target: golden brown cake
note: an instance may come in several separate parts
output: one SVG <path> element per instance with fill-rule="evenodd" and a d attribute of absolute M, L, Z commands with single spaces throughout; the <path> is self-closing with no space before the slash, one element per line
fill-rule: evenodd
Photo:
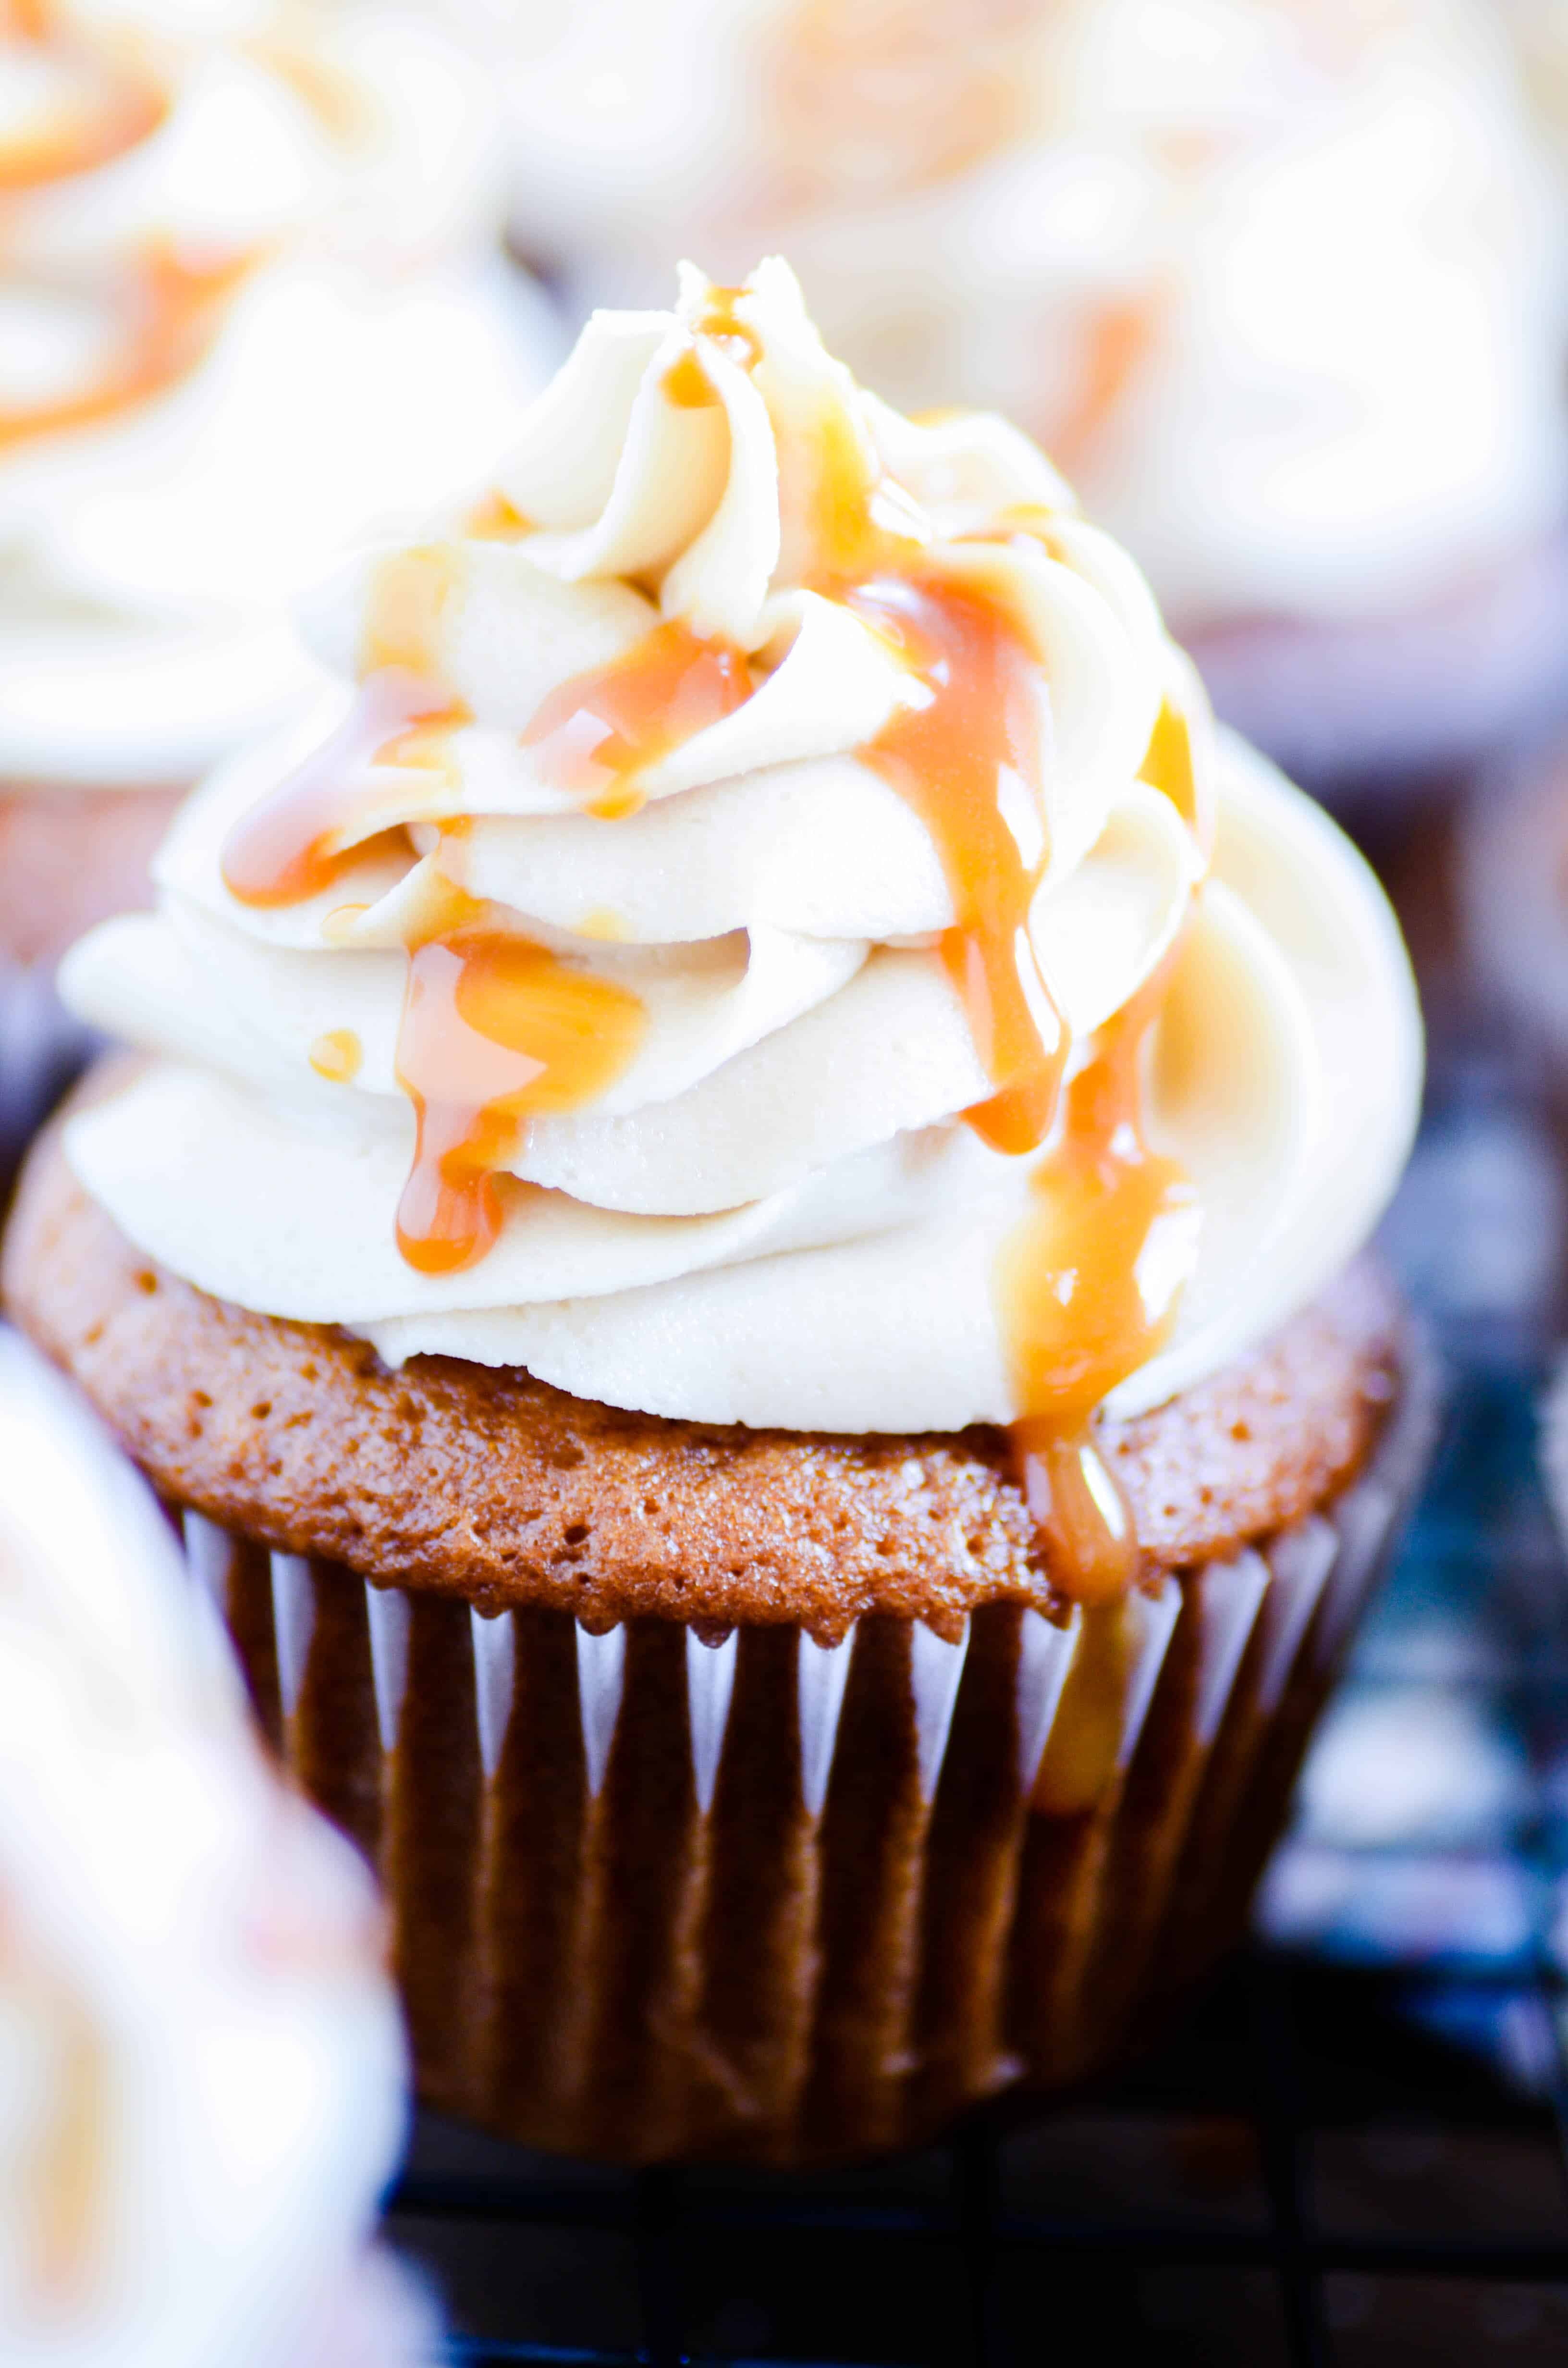
<path fill-rule="evenodd" d="M 260 1717 L 302 1781 L 381 1870 L 425 2094 L 528 2142 L 619 2157 L 840 2158 L 915 2139 L 1004 2086 L 1078 2078 L 1236 1930 L 1312 1716 L 1424 1455 L 1429 1394 L 1391 1288 L 1359 1254 L 1403 1163 L 1420 1089 L 1419 1027 L 1404 954 L 1381 891 L 1333 825 L 1238 742 L 1215 740 L 1201 691 L 1125 556 L 1082 520 L 1043 457 L 994 417 L 904 422 L 828 359 L 777 261 L 732 290 L 688 274 L 673 314 L 596 317 L 489 495 L 431 541 L 353 560 L 308 615 L 315 648 L 351 685 L 197 792 L 163 849 L 158 912 L 106 924 L 67 958 L 67 997 L 149 1056 L 103 1069 L 32 1156 L 5 1253 L 12 1310 L 81 1385 L 169 1504 L 242 1651 Z"/>

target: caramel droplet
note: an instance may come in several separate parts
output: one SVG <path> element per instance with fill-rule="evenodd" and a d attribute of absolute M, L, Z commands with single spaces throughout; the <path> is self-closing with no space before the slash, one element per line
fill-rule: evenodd
<path fill-rule="evenodd" d="M 662 381 L 663 389 L 668 400 L 678 408 L 702 409 L 714 407 L 720 399 L 696 352 L 688 348 L 670 365 Z"/>
<path fill-rule="evenodd" d="M 347 1083 L 357 1076 L 362 1062 L 362 1047 L 358 1036 L 351 1030 L 343 1029 L 325 1031 L 317 1037 L 312 1046 L 309 1057 L 311 1067 L 330 1082 Z"/>

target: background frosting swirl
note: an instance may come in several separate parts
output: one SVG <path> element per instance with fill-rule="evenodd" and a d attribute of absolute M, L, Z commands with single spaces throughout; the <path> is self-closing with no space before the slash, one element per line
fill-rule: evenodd
<path fill-rule="evenodd" d="M 0 40 L 0 196 L 6 228 L 0 326 L 0 777 L 30 784 L 181 781 L 296 700 L 310 678 L 280 608 L 338 549 L 407 506 L 418 514 L 492 456 L 560 350 L 540 299 L 491 257 L 500 205 L 499 125 L 478 66 L 427 20 L 382 0 L 311 10 L 279 0 L 41 0 Z"/>
<path fill-rule="evenodd" d="M 1040 797 L 1005 784 L 1014 834 L 1049 848 L 1028 928 L 1078 1061 L 1165 965 L 1144 1078 L 1149 1135 L 1190 1175 L 1197 1204 L 1165 1247 L 1186 1282 L 1174 1331 L 1113 1395 L 1121 1410 L 1154 1403 L 1239 1351 L 1311 1295 L 1370 1230 L 1407 1151 L 1420 1080 L 1419 1023 L 1398 933 L 1372 878 L 1331 823 L 1236 741 L 1214 742 L 1199 689 L 1126 556 L 1079 518 L 1062 484 L 1028 441 L 985 415 L 915 426 L 865 393 L 823 350 L 785 268 L 768 263 L 735 295 L 687 273 L 676 313 L 598 316 L 525 422 L 483 525 L 354 559 L 310 604 L 306 624 L 323 664 L 366 681 L 227 766 L 187 803 L 159 860 L 160 911 L 108 924 L 75 950 L 62 982 L 76 1009 L 162 1056 L 126 1088 L 71 1122 L 67 1148 L 81 1178 L 146 1251 L 215 1294 L 279 1315 L 349 1325 L 392 1360 L 428 1350 L 524 1368 L 580 1395 L 696 1419 L 855 1431 L 952 1429 L 1019 1413 L 996 1264 L 1029 1203 L 1029 1162 L 992 1150 L 963 1120 L 993 1087 L 937 939 L 954 922 L 954 888 L 923 821 L 865 756 L 892 716 L 927 694 L 884 632 L 846 598 L 835 565 L 851 484 L 943 580 L 983 587 L 1028 636 L 1045 757 Z M 396 1220 L 415 1133 L 397 1061 L 410 953 L 455 890 L 501 925 L 641 1004 L 642 1033 L 619 1071 L 591 1101 L 528 1120 L 508 1165 L 519 1182 L 489 1254 L 448 1273 L 417 1271 L 399 1251 Z M 744 655 L 751 695 L 626 773 L 562 773 L 562 748 L 538 723 L 554 693 L 676 628 Z M 337 830 L 323 884 L 290 903 L 240 902 L 224 878 L 234 827 L 335 733 Z M 439 716 L 389 749 L 388 692 Z M 1160 757 L 1173 729 L 1188 756 L 1174 779 Z"/>

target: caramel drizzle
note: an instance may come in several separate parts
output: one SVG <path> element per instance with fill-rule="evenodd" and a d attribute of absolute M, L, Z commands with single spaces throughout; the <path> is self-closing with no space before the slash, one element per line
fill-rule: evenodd
<path fill-rule="evenodd" d="M 952 895 L 955 920 L 941 937 L 941 957 L 966 1011 L 975 1048 L 994 1091 L 963 1114 L 982 1139 L 1002 1152 L 1025 1153 L 1040 1146 L 1054 1117 L 1069 1039 L 1039 963 L 1027 922 L 1049 853 L 1040 803 L 1044 759 L 1040 741 L 1039 661 L 995 600 L 970 585 L 889 577 L 852 588 L 846 604 L 903 651 L 932 695 L 926 707 L 898 712 L 863 757 L 917 813 L 936 844 Z M 1035 833 L 1016 827 L 1000 794 L 1005 777 L 1015 782 Z"/>
<path fill-rule="evenodd" d="M 448 923 L 411 948 L 395 1072 L 415 1110 L 415 1156 L 397 1210 L 397 1243 L 405 1261 L 424 1274 L 449 1274 L 474 1265 L 494 1247 L 506 1215 L 501 1173 L 514 1158 L 528 1118 L 574 1109 L 606 1091 L 634 1057 L 645 1033 L 646 1011 L 639 997 L 609 981 L 574 968 L 543 947 L 484 921 L 474 900 L 461 899 L 473 916 Z"/>
<path fill-rule="evenodd" d="M 365 768 L 395 760 L 415 719 L 433 724 L 435 698 L 425 678 L 402 669 L 385 669 L 369 677 L 345 723 L 293 772 L 235 822 L 226 837 L 220 862 L 224 884 L 238 902 L 256 909 L 286 908 L 329 889 L 346 867 L 400 835 L 402 825 L 389 825 L 384 831 L 366 833 L 366 821 L 386 803 L 391 785 L 365 787 Z M 457 721 L 456 711 L 440 711 L 444 721 Z"/>
<path fill-rule="evenodd" d="M 1004 1248 L 996 1275 L 1018 1396 L 1026 1411 L 1011 1429 L 1020 1481 L 1053 1581 L 1065 1595 L 1090 1605 L 1123 1591 L 1138 1572 L 1138 1543 L 1126 1503 L 1093 1438 L 1092 1418 L 1107 1393 L 1161 1348 L 1176 1317 L 1176 1291 L 1162 1279 L 1157 1237 L 1174 1224 L 1187 1231 L 1197 1213 L 1194 1192 L 1178 1163 L 1152 1152 L 1142 1132 L 1141 1073 L 1146 1042 L 1163 1003 L 1168 971 L 1165 966 L 1103 1030 L 1094 1056 L 1066 1087 L 1061 1140 L 1030 1178 L 1035 1204 Z M 1185 1260 L 1165 1261 L 1167 1275 L 1180 1276 Z"/>
<path fill-rule="evenodd" d="M 1071 1041 L 1040 968 L 1028 922 L 1049 858 L 1042 811 L 1044 760 L 1035 694 L 1040 660 L 1003 603 L 985 586 L 940 579 L 896 529 L 898 492 L 882 480 L 846 417 L 828 416 L 816 503 L 817 547 L 829 555 L 823 585 L 898 647 L 932 696 L 924 708 L 898 712 L 863 756 L 918 813 L 939 852 L 956 915 L 940 951 L 964 1004 L 976 1049 L 997 1091 L 963 1115 L 993 1148 L 1019 1155 L 1039 1149 L 1061 1110 L 1061 1135 L 1031 1178 L 1036 1205 L 1002 1250 L 996 1280 L 1021 1415 L 1010 1432 L 1017 1468 L 1051 1575 L 1064 1594 L 1092 1603 L 1123 1591 L 1137 1574 L 1138 1544 L 1129 1508 L 1092 1439 L 1092 1417 L 1108 1392 L 1157 1351 L 1175 1319 L 1176 1289 L 1162 1285 L 1151 1247 L 1167 1227 L 1193 1224 L 1195 1198 L 1178 1165 L 1151 1152 L 1142 1133 L 1141 1077 L 1145 1044 L 1161 1009 L 1172 963 L 1168 961 L 1104 1030 L 1092 1059 L 1062 1094 Z M 1162 706 L 1140 771 L 1196 829 L 1202 826 L 1188 722 L 1170 700 Z M 1049 518 L 1017 518 L 989 541 L 1031 532 L 1049 544 Z M 880 578 L 844 583 L 871 557 L 890 571 Z M 1172 1278 L 1185 1270 L 1181 1258 L 1165 1262 Z"/>
<path fill-rule="evenodd" d="M 635 778 L 701 731 L 729 716 L 749 698 L 754 684 L 743 654 L 717 642 L 701 639 L 678 621 L 657 626 L 610 664 L 581 674 L 548 693 L 519 736 L 522 746 L 535 749 L 548 780 L 582 799 L 590 814 L 614 819 L 637 811 L 644 801 Z"/>

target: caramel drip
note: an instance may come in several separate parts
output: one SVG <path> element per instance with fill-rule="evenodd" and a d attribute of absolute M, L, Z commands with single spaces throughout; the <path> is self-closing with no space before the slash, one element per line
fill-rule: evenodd
<path fill-rule="evenodd" d="M 1037 657 L 999 605 L 981 589 L 940 581 L 885 577 L 854 588 L 847 604 L 903 652 L 933 694 L 926 707 L 897 712 L 864 757 L 919 814 L 938 850 L 952 896 L 956 918 L 942 939 L 942 958 L 964 1004 L 979 1057 L 996 1091 L 964 1114 L 982 1138 L 1002 1152 L 1023 1153 L 1039 1146 L 1054 1115 L 1069 1040 L 1039 964 L 1027 923 L 1049 853 L 1039 803 L 1042 772 Z M 1006 799 L 1008 781 L 1025 812 L 1014 818 Z"/>
<path fill-rule="evenodd" d="M 199 363 L 216 335 L 228 303 L 256 263 L 253 256 L 210 267 L 190 266 L 161 247 L 144 256 L 129 295 L 127 330 L 98 380 L 79 393 L 40 404 L 0 406 L 0 450 L 37 438 L 93 424 L 165 393 Z"/>
<path fill-rule="evenodd" d="M 295 905 L 328 888 L 344 869 L 393 825 L 375 825 L 375 816 L 396 789 L 394 783 L 366 785 L 364 770 L 403 746 L 398 737 L 416 717 L 429 723 L 433 694 L 422 679 L 404 672 L 388 671 L 370 677 L 346 722 L 292 773 L 234 823 L 224 842 L 220 864 L 225 886 L 239 902 L 258 909 Z M 442 712 L 448 727 L 462 719 L 460 712 Z"/>
<path fill-rule="evenodd" d="M 1027 1502 L 1046 1553 L 1051 1577 L 1065 1595 L 1085 1603 L 1100 1602 L 1127 1588 L 1137 1572 L 1138 1546 L 1127 1508 L 1092 1439 L 1092 1416 L 1109 1390 L 1154 1354 L 1169 1333 L 1186 1259 L 1159 1256 L 1161 1233 L 1194 1224 L 1196 1199 L 1180 1166 L 1151 1151 L 1142 1133 L 1141 1076 L 1143 1048 L 1165 996 L 1165 967 L 1103 1030 L 1096 1054 L 1066 1088 L 1062 1138 L 1030 1179 L 1036 1203 L 1003 1250 L 996 1278 L 1023 1416 L 1013 1427 L 1013 1441 Z"/>
<path fill-rule="evenodd" d="M 647 1013 L 638 997 L 610 982 L 571 967 L 545 948 L 478 919 L 467 919 L 412 948 L 396 1055 L 397 1076 L 414 1104 L 417 1125 L 415 1157 L 399 1205 L 396 1238 L 404 1259 L 424 1274 L 449 1274 L 475 1264 L 493 1247 L 506 1217 L 500 1174 L 513 1156 L 528 1117 L 574 1109 L 605 1091 L 634 1057 L 645 1030 Z"/>
<path fill-rule="evenodd" d="M 0 193 L 14 195 L 104 167 L 151 136 L 167 117 L 169 95 L 147 74 L 123 61 L 95 53 L 56 27 L 50 0 L 11 0 L 0 13 L 0 36 L 36 48 L 53 48 L 79 72 L 87 88 L 82 100 L 44 131 L 0 142 Z"/>
<path fill-rule="evenodd" d="M 703 409 L 715 407 L 720 399 L 696 351 L 687 348 L 665 370 L 661 384 L 667 398 L 676 408 Z"/>
<path fill-rule="evenodd" d="M 733 712 L 752 693 L 751 675 L 742 654 L 723 644 L 700 639 L 679 622 L 658 626 L 611 663 L 572 678 L 548 694 L 520 735 L 522 746 L 536 748 L 548 776 L 556 785 L 582 797 L 591 812 L 608 819 L 635 812 L 643 802 L 634 778 L 699 732 Z"/>

